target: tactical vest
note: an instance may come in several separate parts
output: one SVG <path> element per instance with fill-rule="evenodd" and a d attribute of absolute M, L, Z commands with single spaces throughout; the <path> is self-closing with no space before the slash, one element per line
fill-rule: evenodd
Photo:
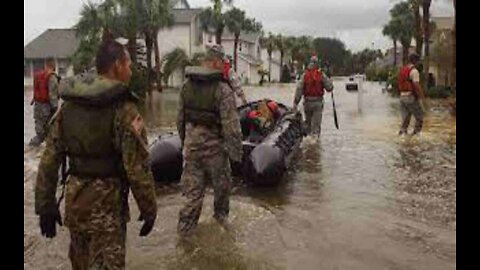
<path fill-rule="evenodd" d="M 406 65 L 401 68 L 401 69 L 398 76 L 398 87 L 400 92 L 410 92 L 414 91 L 413 84 L 413 83 L 410 79 L 410 74 L 414 67 L 410 67 L 409 65 Z"/>
<path fill-rule="evenodd" d="M 62 136 L 66 145 L 66 149 L 69 162 L 68 165 L 70 174 L 82 177 L 102 178 L 120 176 L 123 169 L 120 152 L 116 150 L 113 142 L 114 134 L 114 119 L 117 109 L 129 96 L 128 90 L 123 84 L 100 78 L 96 78 L 88 84 L 82 82 L 77 86 L 70 87 L 63 91 L 61 96 L 65 101 L 61 111 L 62 116 L 61 128 Z"/>
<path fill-rule="evenodd" d="M 183 90 L 182 93 L 184 105 L 185 122 L 211 127 L 220 127 L 220 118 L 218 105 L 216 103 L 216 96 L 219 89 L 219 83 L 224 80 L 222 71 L 213 70 L 201 67 L 186 67 L 186 73 L 187 81 Z"/>
<path fill-rule="evenodd" d="M 40 71 L 35 74 L 34 79 L 34 100 L 37 102 L 44 103 L 48 103 L 49 101 L 49 91 L 48 87 L 49 81 L 51 75 L 55 75 L 56 74 L 52 72 L 48 73 L 45 71 Z"/>
<path fill-rule="evenodd" d="M 321 72 L 315 69 L 310 69 L 305 73 L 304 80 L 304 95 L 307 97 L 320 97 L 324 95 L 324 91 L 323 78 Z"/>

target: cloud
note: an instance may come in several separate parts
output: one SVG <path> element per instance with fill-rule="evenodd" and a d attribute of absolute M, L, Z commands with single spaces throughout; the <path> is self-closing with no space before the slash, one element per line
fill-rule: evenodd
<path fill-rule="evenodd" d="M 391 42 L 386 38 L 382 36 L 381 29 L 389 20 L 389 9 L 401 0 L 233 0 L 236 7 L 246 10 L 247 16 L 255 18 L 263 24 L 265 30 L 286 35 L 303 35 L 337 37 L 346 43 L 346 47 L 355 51 L 371 46 L 371 42 L 375 41 L 375 48 L 387 49 Z M 87 0 L 24 0 L 24 39 L 25 43 L 36 37 L 48 28 L 62 28 L 71 27 L 77 22 L 82 4 Z M 433 16 L 453 16 L 453 0 L 434 0 L 432 3 L 431 12 Z M 211 6 L 211 0 L 188 0 L 192 7 L 202 7 Z"/>

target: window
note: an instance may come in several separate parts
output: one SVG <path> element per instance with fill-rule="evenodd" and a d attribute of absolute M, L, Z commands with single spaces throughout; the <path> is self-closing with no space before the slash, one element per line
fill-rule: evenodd
<path fill-rule="evenodd" d="M 242 44 L 243 43 L 239 42 L 239 51 L 242 51 Z"/>
<path fill-rule="evenodd" d="M 36 72 L 44 69 L 44 59 L 37 59 L 32 61 L 33 63 L 33 68 L 34 72 Z"/>
<path fill-rule="evenodd" d="M 67 68 L 68 63 L 65 61 L 59 61 L 58 64 L 58 75 L 62 77 L 66 76 Z"/>
<path fill-rule="evenodd" d="M 30 62 L 24 62 L 24 77 L 30 78 L 31 77 L 31 73 Z"/>
<path fill-rule="evenodd" d="M 212 43 L 212 35 L 210 34 L 208 34 L 208 43 Z"/>
<path fill-rule="evenodd" d="M 64 67 L 59 67 L 58 70 L 58 75 L 62 77 L 66 76 L 66 68 Z"/>

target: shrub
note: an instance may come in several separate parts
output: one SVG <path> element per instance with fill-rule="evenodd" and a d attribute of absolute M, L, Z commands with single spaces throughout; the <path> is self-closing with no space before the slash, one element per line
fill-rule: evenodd
<path fill-rule="evenodd" d="M 432 98 L 446 98 L 450 97 L 455 96 L 455 90 L 448 86 L 435 86 L 427 89 L 426 93 L 427 97 Z"/>

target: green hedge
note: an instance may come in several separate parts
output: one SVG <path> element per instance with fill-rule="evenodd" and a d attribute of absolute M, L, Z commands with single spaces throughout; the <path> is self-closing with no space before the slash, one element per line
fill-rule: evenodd
<path fill-rule="evenodd" d="M 427 89 L 426 93 L 427 97 L 432 98 L 446 98 L 451 97 L 456 95 L 456 93 L 455 88 L 454 88 L 447 86 L 435 86 Z"/>

